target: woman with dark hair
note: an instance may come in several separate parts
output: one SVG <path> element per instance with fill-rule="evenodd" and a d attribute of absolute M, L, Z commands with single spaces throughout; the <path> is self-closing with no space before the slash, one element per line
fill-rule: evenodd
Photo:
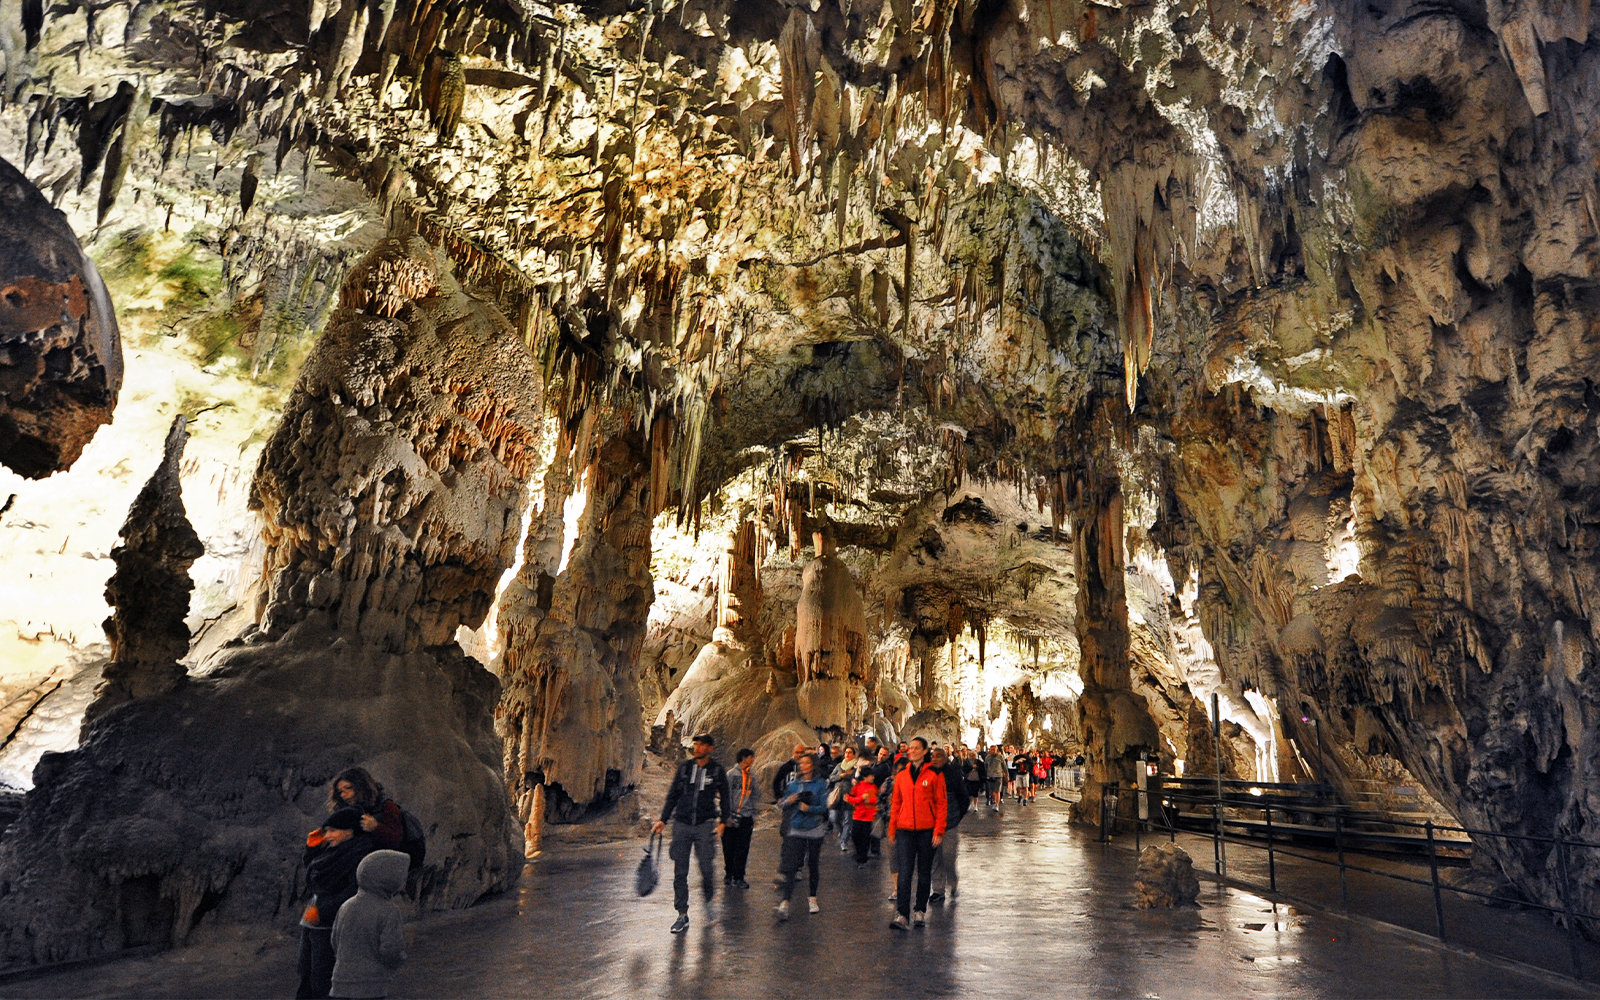
<path fill-rule="evenodd" d="M 354 767 L 340 772 L 335 778 L 330 791 L 330 807 L 335 811 L 344 808 L 355 809 L 361 813 L 361 829 L 371 835 L 379 849 L 399 850 L 404 834 L 404 823 L 401 809 L 397 803 L 385 797 L 383 788 L 364 768 Z"/>
<path fill-rule="evenodd" d="M 780 870 L 782 899 L 777 908 L 777 916 L 780 921 L 788 920 L 790 903 L 800 868 L 806 865 L 809 877 L 808 906 L 810 914 L 820 913 L 817 897 L 820 877 L 820 853 L 827 830 L 827 784 L 815 757 L 807 753 L 799 758 L 798 766 L 778 804 L 784 811 L 786 820 L 781 848 Z"/>

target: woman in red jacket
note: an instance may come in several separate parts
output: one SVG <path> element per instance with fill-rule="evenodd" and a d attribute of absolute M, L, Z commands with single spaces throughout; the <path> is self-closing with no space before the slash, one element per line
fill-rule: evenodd
<path fill-rule="evenodd" d="M 851 791 L 844 796 L 845 800 L 853 806 L 851 834 L 855 849 L 858 868 L 866 868 L 868 860 L 873 826 L 879 797 L 875 776 L 871 768 L 863 767 L 858 769 L 856 781 Z"/>
<path fill-rule="evenodd" d="M 330 794 L 330 809 L 353 808 L 362 813 L 361 828 L 372 836 L 379 849 L 399 850 L 404 834 L 404 824 L 401 809 L 396 802 L 384 796 L 383 786 L 375 781 L 364 768 L 354 767 L 340 772 L 334 780 Z"/>
<path fill-rule="evenodd" d="M 916 876 L 916 907 L 912 923 L 918 927 L 925 926 L 934 852 L 943 839 L 947 820 L 947 796 L 944 775 L 927 762 L 928 745 L 925 739 L 917 737 L 910 742 L 906 762 L 894 777 L 887 834 L 897 851 L 897 913 L 890 926 L 903 931 L 909 925 L 912 874 Z"/>

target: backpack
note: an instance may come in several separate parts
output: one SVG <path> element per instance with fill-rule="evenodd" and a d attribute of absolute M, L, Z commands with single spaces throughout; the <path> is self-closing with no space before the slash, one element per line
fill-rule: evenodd
<path fill-rule="evenodd" d="M 426 854 L 426 835 L 425 830 L 419 819 L 402 807 L 401 812 L 403 832 L 399 850 L 410 857 L 409 871 L 416 871 L 423 866 Z"/>

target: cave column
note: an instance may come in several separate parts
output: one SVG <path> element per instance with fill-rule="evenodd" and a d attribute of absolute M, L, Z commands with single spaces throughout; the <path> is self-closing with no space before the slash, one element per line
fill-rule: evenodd
<path fill-rule="evenodd" d="M 584 508 L 566 564 L 551 580 L 549 562 L 526 563 L 514 586 L 513 600 L 501 605 L 506 648 L 497 664 L 505 685 L 496 724 L 505 745 L 506 780 L 530 828 L 543 819 L 568 823 L 616 798 L 635 781 L 644 743 L 639 682 L 640 659 L 653 592 L 651 561 L 650 443 L 623 413 L 602 414 L 593 406 L 579 421 L 583 426 L 566 461 L 582 469 Z M 545 525 L 562 516 L 554 500 L 546 504 Z M 553 546 L 529 539 L 548 553 Z M 542 799 L 544 816 L 533 812 Z"/>
<path fill-rule="evenodd" d="M 1124 572 L 1123 503 L 1118 479 L 1113 476 L 1080 482 L 1078 502 L 1074 511 L 1074 551 L 1077 570 L 1076 630 L 1081 652 L 1080 671 L 1084 689 L 1079 701 L 1080 729 L 1085 747 L 1086 773 L 1079 818 L 1098 826 L 1104 786 L 1118 780 L 1126 787 L 1134 779 L 1129 763 L 1140 747 L 1154 749 L 1157 737 L 1145 700 L 1133 691 L 1129 655 L 1130 641 Z"/>

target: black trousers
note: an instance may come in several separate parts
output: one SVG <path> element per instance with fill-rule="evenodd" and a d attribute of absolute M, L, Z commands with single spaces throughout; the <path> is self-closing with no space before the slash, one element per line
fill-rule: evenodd
<path fill-rule="evenodd" d="M 931 874 L 935 851 L 932 841 L 933 830 L 903 830 L 896 831 L 895 844 L 897 855 L 897 913 L 909 918 L 911 911 L 911 893 L 913 874 L 916 882 L 915 911 L 926 912 L 930 892 Z"/>
<path fill-rule="evenodd" d="M 801 864 L 805 863 L 809 870 L 809 887 L 808 896 L 817 896 L 820 880 L 820 863 L 821 849 L 826 838 L 803 838 L 790 836 L 783 839 L 781 853 L 780 874 L 783 878 L 782 896 L 785 901 L 791 899 Z"/>
<path fill-rule="evenodd" d="M 855 848 L 857 862 L 864 864 L 868 859 L 870 850 L 873 846 L 872 825 L 872 821 L 855 821 L 852 826 L 851 833 Z"/>
<path fill-rule="evenodd" d="M 688 912 L 688 876 L 691 851 L 694 855 L 701 873 L 704 897 L 709 901 L 715 893 L 714 867 L 717 838 L 715 831 L 717 819 L 709 819 L 695 826 L 674 820 L 668 852 L 674 863 L 674 897 L 676 910 L 680 913 Z"/>
<path fill-rule="evenodd" d="M 298 961 L 299 984 L 296 995 L 297 1000 L 320 1000 L 329 996 L 336 959 L 331 940 L 331 928 L 314 928 L 302 927 Z"/>
<path fill-rule="evenodd" d="M 744 880 L 746 872 L 746 868 L 753 830 L 753 818 L 740 818 L 738 825 L 730 825 L 726 827 L 722 840 L 725 872 L 727 878 L 731 880 Z"/>

